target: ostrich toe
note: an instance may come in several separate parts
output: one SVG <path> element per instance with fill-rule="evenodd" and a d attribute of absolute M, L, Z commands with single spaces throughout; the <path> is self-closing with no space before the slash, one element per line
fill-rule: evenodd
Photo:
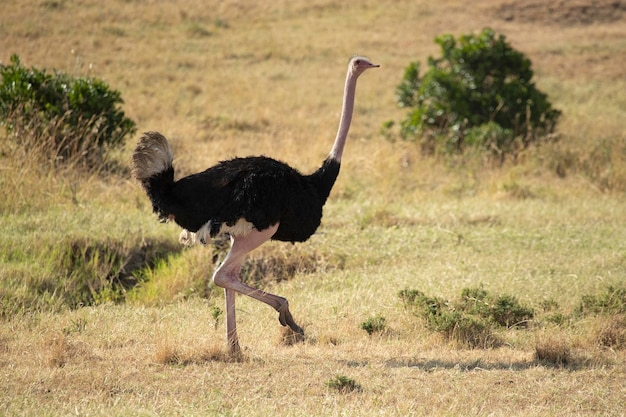
<path fill-rule="evenodd" d="M 295 332 L 304 335 L 304 331 L 301 327 L 297 325 L 292 316 L 289 310 L 288 302 L 287 301 L 278 309 L 279 315 L 279 320 L 282 326 L 288 326 Z"/>

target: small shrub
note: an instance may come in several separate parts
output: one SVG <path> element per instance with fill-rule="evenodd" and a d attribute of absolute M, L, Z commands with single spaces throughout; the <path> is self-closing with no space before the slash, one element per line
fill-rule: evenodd
<path fill-rule="evenodd" d="M 595 340 L 598 345 L 615 349 L 623 349 L 626 345 L 626 286 L 609 286 L 602 292 L 596 295 L 583 295 L 579 304 L 574 313 L 579 316 L 596 315 L 600 316 L 602 323 L 595 332 Z"/>
<path fill-rule="evenodd" d="M 540 305 L 544 312 L 547 312 L 551 311 L 556 310 L 559 308 L 559 304 L 553 299 L 546 299 L 548 300 L 543 300 L 540 304 Z"/>
<path fill-rule="evenodd" d="M 471 348 L 493 348 L 501 345 L 501 340 L 495 335 L 491 326 L 485 320 L 469 315 L 461 315 L 459 320 L 455 321 L 450 334 L 449 338 L 454 340 L 461 345 Z"/>
<path fill-rule="evenodd" d="M 608 286 L 604 292 L 597 295 L 583 295 L 577 311 L 581 314 L 615 314 L 626 313 L 626 286 L 616 287 L 612 286 Z"/>
<path fill-rule="evenodd" d="M 504 342 L 501 338 L 502 328 L 527 327 L 530 321 L 536 317 L 534 309 L 521 303 L 516 297 L 507 294 L 495 295 L 489 293 L 481 287 L 463 288 L 460 298 L 453 300 L 446 300 L 441 298 L 428 296 L 419 290 L 411 289 L 401 290 L 398 294 L 407 309 L 423 320 L 427 329 L 440 334 L 447 340 L 472 348 L 486 348 L 499 346 Z M 605 291 L 597 295 L 584 295 L 573 313 L 565 313 L 557 310 L 559 306 L 555 300 L 543 300 L 540 305 L 544 313 L 540 318 L 541 324 L 551 323 L 550 332 L 558 331 L 557 326 L 568 325 L 578 317 L 593 314 L 598 316 L 585 322 L 598 323 L 587 332 L 592 345 L 614 349 L 623 349 L 626 345 L 626 315 L 624 311 L 626 304 L 626 287 L 609 286 Z M 572 364 L 572 356 L 569 343 L 561 336 L 552 336 L 536 342 L 536 358 L 541 361 L 560 366 Z"/>
<path fill-rule="evenodd" d="M 411 62 L 405 70 L 403 79 L 396 89 L 398 106 L 411 109 L 406 119 L 401 123 L 401 136 L 406 139 L 422 137 L 422 152 L 431 153 L 440 148 L 449 154 L 459 153 L 470 147 L 489 150 L 501 160 L 508 154 L 515 155 L 521 149 L 553 132 L 561 112 L 553 108 L 546 95 L 538 90 L 532 81 L 533 73 L 530 60 L 522 53 L 514 49 L 502 35 L 498 36 L 489 27 L 476 34 L 463 35 L 457 39 L 448 34 L 437 37 L 434 41 L 441 47 L 441 58 L 428 58 L 428 70 L 421 77 L 419 62 Z M 392 124 L 386 122 L 381 131 L 387 135 Z"/>
<path fill-rule="evenodd" d="M 55 162 L 80 161 L 92 167 L 101 162 L 105 150 L 123 145 L 125 137 L 136 132 L 135 124 L 118 106 L 123 103 L 120 92 L 110 89 L 105 82 L 96 78 L 73 77 L 59 71 L 49 74 L 44 70 L 22 67 L 19 56 L 13 54 L 8 65 L 0 64 L 0 123 L 5 126 L 12 139 L 29 154 L 38 151 L 42 157 Z"/>
<path fill-rule="evenodd" d="M 490 309 L 490 315 L 494 322 L 495 322 L 501 326 L 508 327 L 520 325 L 527 325 L 528 321 L 534 317 L 534 312 L 532 308 L 522 305 L 515 297 L 508 295 L 499 295 L 493 302 L 493 304 Z"/>
<path fill-rule="evenodd" d="M 549 315 L 545 317 L 545 320 L 549 323 L 551 323 L 555 325 L 560 326 L 567 324 L 569 321 L 569 317 L 566 315 L 560 312 L 556 312 L 554 313 Z"/>
<path fill-rule="evenodd" d="M 354 392 L 358 392 L 362 391 L 362 386 L 353 379 L 343 375 L 338 375 L 328 380 L 325 385 L 329 388 L 337 391 L 343 394 Z"/>
<path fill-rule="evenodd" d="M 383 332 L 386 328 L 386 320 L 384 316 L 376 315 L 378 316 L 371 317 L 361 323 L 360 328 L 368 333 L 369 336 L 375 333 L 379 333 Z"/>
<path fill-rule="evenodd" d="M 399 295 L 406 307 L 412 308 L 416 315 L 424 319 L 428 329 L 442 334 L 446 339 L 455 341 L 462 345 L 473 348 L 480 347 L 494 347 L 500 345 L 501 341 L 494 331 L 495 327 L 503 326 L 507 327 L 526 322 L 534 316 L 533 310 L 520 304 L 515 297 L 504 295 L 494 297 L 481 287 L 463 289 L 460 298 L 454 301 L 450 301 L 435 297 L 427 296 L 419 290 L 411 290 L 407 289 L 400 291 Z"/>
<path fill-rule="evenodd" d="M 415 304 L 416 300 L 420 297 L 424 296 L 424 293 L 418 290 L 412 289 L 403 289 L 405 290 L 400 290 L 398 294 L 399 296 L 402 300 L 405 306 L 406 307 Z"/>
<path fill-rule="evenodd" d="M 213 319 L 214 323 L 214 327 L 216 330 L 218 326 L 221 319 L 223 315 L 223 310 L 219 307 L 215 306 L 211 306 L 211 315 Z"/>
<path fill-rule="evenodd" d="M 405 306 L 413 309 L 417 315 L 425 319 L 427 327 L 431 330 L 446 333 L 450 330 L 458 319 L 455 312 L 448 308 L 447 302 L 440 298 L 427 296 L 422 292 L 418 290 L 406 290 L 399 291 L 399 295 L 404 302 Z"/>
<path fill-rule="evenodd" d="M 475 288 L 466 288 L 462 290 L 461 296 L 460 307 L 465 311 L 471 314 L 476 314 L 487 317 L 489 309 L 489 303 L 487 302 L 488 292 L 481 287 L 477 287 Z"/>
<path fill-rule="evenodd" d="M 418 290 L 401 290 L 399 295 L 405 303 L 405 306 L 409 306 L 414 309 L 416 315 L 423 318 L 428 329 L 435 332 L 439 333 L 448 340 L 453 340 L 460 344 L 471 348 L 482 347 L 491 347 L 497 344 L 497 339 L 492 337 L 491 326 L 482 318 L 464 312 L 449 302 L 440 298 L 427 296 Z"/>

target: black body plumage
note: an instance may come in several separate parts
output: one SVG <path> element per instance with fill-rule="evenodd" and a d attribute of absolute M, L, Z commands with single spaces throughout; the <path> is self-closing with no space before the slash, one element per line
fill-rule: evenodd
<path fill-rule="evenodd" d="M 279 227 L 272 240 L 299 242 L 307 240 L 317 229 L 321 222 L 323 207 L 340 170 L 340 163 L 329 157 L 318 170 L 307 176 L 284 163 L 268 157 L 259 156 L 233 159 L 221 162 L 205 171 L 174 181 L 174 171 L 172 167 L 141 181 L 152 203 L 154 212 L 162 219 L 173 218 L 177 224 L 191 232 L 197 232 L 206 222 L 211 222 L 210 232 L 212 237 L 218 233 L 222 225 L 233 226 L 240 218 L 252 223 L 257 230 L 263 230 L 279 222 Z"/>

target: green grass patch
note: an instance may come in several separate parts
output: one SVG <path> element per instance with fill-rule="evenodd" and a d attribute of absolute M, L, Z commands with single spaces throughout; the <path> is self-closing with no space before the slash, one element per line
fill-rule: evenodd
<path fill-rule="evenodd" d="M 329 389 L 334 390 L 342 394 L 347 394 L 353 392 L 359 392 L 363 390 L 362 386 L 354 379 L 343 375 L 337 375 L 332 378 L 328 380 L 325 384 Z"/>
<path fill-rule="evenodd" d="M 19 313 L 37 311 L 57 311 L 63 308 L 74 308 L 111 302 L 117 303 L 125 301 L 127 294 L 138 282 L 137 274 L 141 269 L 149 267 L 168 254 L 179 249 L 167 241 L 147 240 L 142 243 L 136 240 L 126 241 L 112 238 L 100 240 L 93 238 L 68 236 L 57 241 L 40 243 L 37 247 L 40 252 L 36 255 L 27 252 L 20 246 L 4 254 L 0 268 L 3 277 L 0 289 L 0 317 L 9 317 Z"/>

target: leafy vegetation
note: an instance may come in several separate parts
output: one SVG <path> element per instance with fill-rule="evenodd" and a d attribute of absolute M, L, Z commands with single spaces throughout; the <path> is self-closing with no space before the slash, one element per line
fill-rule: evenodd
<path fill-rule="evenodd" d="M 428 329 L 441 334 L 448 340 L 453 340 L 461 345 L 474 348 L 499 346 L 502 342 L 501 337 L 496 334 L 496 329 L 528 328 L 531 320 L 537 320 L 537 327 L 566 328 L 577 319 L 592 315 L 603 315 L 600 326 L 592 332 L 592 340 L 596 345 L 620 349 L 626 346 L 626 321 L 624 317 L 626 301 L 624 286 L 609 286 L 597 295 L 587 294 L 582 295 L 577 307 L 572 312 L 554 311 L 560 307 L 552 300 L 545 300 L 540 303 L 544 313 L 538 317 L 533 308 L 521 304 L 516 297 L 504 294 L 493 296 L 481 287 L 466 288 L 462 290 L 460 299 L 451 301 L 425 295 L 421 290 L 405 289 L 398 293 L 406 308 L 410 309 L 415 315 L 423 319 Z M 567 365 L 574 361 L 571 344 L 562 338 L 552 335 L 538 339 L 536 346 L 536 359 L 560 366 Z"/>
<path fill-rule="evenodd" d="M 534 317 L 534 310 L 523 305 L 514 297 L 509 295 L 490 296 L 484 288 L 465 288 L 462 292 L 460 299 L 453 302 L 436 297 L 427 296 L 422 291 L 405 289 L 400 291 L 399 295 L 405 306 L 411 308 L 417 316 L 424 319 L 427 327 L 431 330 L 442 334 L 446 339 L 453 340 L 470 347 L 490 347 L 499 345 L 501 342 L 493 330 L 494 326 L 506 327 L 526 325 L 528 321 Z"/>
<path fill-rule="evenodd" d="M 360 328 L 368 333 L 369 336 L 375 333 L 379 333 L 383 332 L 386 328 L 386 317 L 379 315 L 371 317 L 361 323 Z"/>
<path fill-rule="evenodd" d="M 485 28 L 478 34 L 467 34 L 456 39 L 449 34 L 439 36 L 434 40 L 441 47 L 441 57 L 428 59 L 428 70 L 420 77 L 420 62 L 412 62 L 405 70 L 402 81 L 397 87 L 397 101 L 400 106 L 410 109 L 408 116 L 401 124 L 401 135 L 405 138 L 421 137 L 422 149 L 430 153 L 441 147 L 448 153 L 457 153 L 469 148 L 486 149 L 501 158 L 511 155 L 553 132 L 561 112 L 553 108 L 545 93 L 538 90 L 532 80 L 533 72 L 530 59 L 510 45 L 503 35 L 496 36 L 493 30 Z"/>
<path fill-rule="evenodd" d="M 608 286 L 605 291 L 597 295 L 583 295 L 577 311 L 582 314 L 617 314 L 626 313 L 626 285 L 622 286 Z"/>
<path fill-rule="evenodd" d="M 399 292 L 400 297 L 406 306 L 418 307 L 426 318 L 430 321 L 434 328 L 438 329 L 441 324 L 454 323 L 455 319 L 460 317 L 459 315 L 465 314 L 478 317 L 501 327 L 525 326 L 534 316 L 534 310 L 520 303 L 516 297 L 506 294 L 495 296 L 490 295 L 487 291 L 480 287 L 462 289 L 461 298 L 452 302 L 435 297 L 430 297 L 417 290 L 410 290 L 406 289 Z"/>
<path fill-rule="evenodd" d="M 125 139 L 136 131 L 135 122 L 128 118 L 120 107 L 123 102 L 120 92 L 113 90 L 102 80 L 90 77 L 74 77 L 59 71 L 50 74 L 43 70 L 23 67 L 18 55 L 12 55 L 9 65 L 0 64 L 0 123 L 5 125 L 10 136 L 27 154 L 41 156 L 56 163 L 70 161 L 94 167 L 102 162 L 104 150 L 122 146 Z"/>
<path fill-rule="evenodd" d="M 326 386 L 331 389 L 335 390 L 343 394 L 347 394 L 353 392 L 357 392 L 362 391 L 362 386 L 356 382 L 353 378 L 348 377 L 344 375 L 337 375 L 332 378 L 326 382 Z"/>

